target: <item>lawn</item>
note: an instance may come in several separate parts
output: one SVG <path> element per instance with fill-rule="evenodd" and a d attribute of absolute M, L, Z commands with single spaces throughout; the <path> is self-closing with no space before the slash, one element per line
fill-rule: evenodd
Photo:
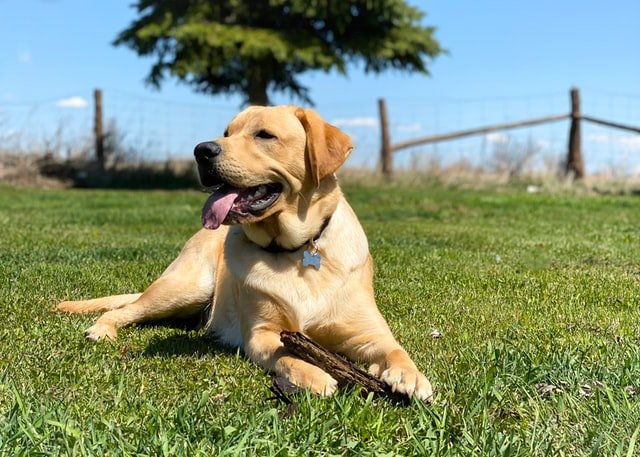
<path fill-rule="evenodd" d="M 293 397 L 297 409 L 289 415 L 285 404 L 270 400 L 270 378 L 240 353 L 221 346 L 200 331 L 166 326 L 143 326 L 121 330 L 116 342 L 87 343 L 82 334 L 95 317 L 49 313 L 56 301 L 143 290 L 166 267 L 199 224 L 199 212 L 206 195 L 193 191 L 160 192 L 0 189 L 0 455 L 554 455 L 640 455 L 640 311 L 639 197 L 578 195 L 562 192 L 529 194 L 518 186 L 474 190 L 427 183 L 413 186 L 345 185 L 345 191 L 365 227 L 375 261 L 377 301 L 395 334 L 436 387 L 435 403 L 400 406 L 347 389 L 326 400 L 303 393 Z"/>

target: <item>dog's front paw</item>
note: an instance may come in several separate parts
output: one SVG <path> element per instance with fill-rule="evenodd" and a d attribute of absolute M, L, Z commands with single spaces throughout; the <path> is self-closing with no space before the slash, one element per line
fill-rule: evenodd
<path fill-rule="evenodd" d="M 380 377 L 384 382 L 391 386 L 392 390 L 406 395 L 410 397 L 414 396 L 422 401 L 431 402 L 433 395 L 433 390 L 431 384 L 423 374 L 414 368 L 392 366 L 383 371 Z"/>
<path fill-rule="evenodd" d="M 303 367 L 298 367 L 289 373 L 288 378 L 290 382 L 301 388 L 309 389 L 312 393 L 327 397 L 333 394 L 336 390 L 338 385 L 336 380 L 331 376 L 320 368 L 310 365 Z"/>
<path fill-rule="evenodd" d="M 108 339 L 112 340 L 116 338 L 117 334 L 116 328 L 113 324 L 105 323 L 100 323 L 98 322 L 91 327 L 86 330 L 84 335 L 86 339 L 93 341 L 97 341 L 103 339 Z"/>

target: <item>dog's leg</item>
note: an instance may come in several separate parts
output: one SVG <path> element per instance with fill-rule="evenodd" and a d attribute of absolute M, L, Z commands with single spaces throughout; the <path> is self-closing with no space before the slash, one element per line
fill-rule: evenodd
<path fill-rule="evenodd" d="M 432 387 L 428 380 L 419 370 L 406 352 L 395 339 L 386 322 L 373 303 L 372 304 L 365 307 L 369 310 L 367 314 L 355 312 L 351 320 L 347 320 L 331 328 L 331 342 L 325 343 L 328 349 L 341 353 L 350 359 L 367 363 L 371 374 L 378 377 L 391 386 L 393 390 L 426 401 L 431 401 L 433 393 Z M 358 307 L 357 303 L 353 302 L 355 311 Z M 309 336 L 314 337 L 313 332 Z M 320 337 L 319 342 L 323 343 Z"/>
<path fill-rule="evenodd" d="M 56 312 L 81 313 L 85 313 L 104 312 L 120 308 L 137 300 L 142 294 L 140 293 L 136 293 L 134 294 L 127 294 L 117 295 L 88 300 L 72 301 L 66 301 L 62 302 L 55 307 L 53 311 Z"/>
<path fill-rule="evenodd" d="M 115 296 L 122 297 L 119 307 L 114 306 L 99 318 L 94 325 L 85 331 L 85 336 L 91 340 L 116 337 L 117 328 L 141 322 L 145 322 L 174 317 L 186 317 L 200 313 L 212 299 L 215 285 L 216 267 L 226 231 L 215 232 L 203 229 L 194 235 L 185 245 L 180 254 L 159 278 L 155 281 L 141 294 L 133 294 L 130 303 L 124 303 L 127 296 Z M 90 303 L 116 305 L 116 301 L 112 296 L 93 301 L 77 302 L 81 305 L 73 305 L 73 302 L 63 302 L 57 307 L 61 311 L 78 311 L 83 309 L 82 305 Z"/>
<path fill-rule="evenodd" d="M 213 295 L 213 277 L 210 282 L 200 276 L 195 278 L 191 277 L 192 271 L 185 271 L 183 276 L 178 269 L 175 273 L 159 278 L 135 301 L 120 308 L 106 312 L 85 333 L 86 338 L 94 341 L 104 338 L 116 338 L 117 328 L 126 326 L 136 323 L 152 321 L 173 317 L 186 317 L 197 314 L 202 311 Z"/>
<path fill-rule="evenodd" d="M 309 389 L 312 393 L 329 396 L 337 389 L 337 381 L 321 369 L 294 356 L 285 348 L 280 340 L 281 327 L 270 324 L 262 324 L 254 327 L 245 341 L 244 351 L 249 358 L 267 370 L 287 379 L 298 387 Z"/>

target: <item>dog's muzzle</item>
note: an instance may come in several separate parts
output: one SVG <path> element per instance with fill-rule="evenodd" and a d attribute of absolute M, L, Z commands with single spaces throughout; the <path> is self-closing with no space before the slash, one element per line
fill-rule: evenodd
<path fill-rule="evenodd" d="M 212 192 L 202 210 L 202 221 L 204 228 L 215 229 L 224 223 L 242 222 L 250 217 L 259 217 L 278 200 L 283 189 L 282 184 L 268 182 L 255 186 L 244 187 L 235 183 L 230 182 L 219 175 L 217 171 L 218 159 L 222 152 L 221 146 L 215 142 L 201 142 L 194 149 L 194 155 L 197 163 L 201 183 Z"/>
<path fill-rule="evenodd" d="M 221 147 L 218 143 L 211 141 L 199 143 L 194 149 L 194 154 L 198 169 L 200 180 L 203 185 L 207 187 L 213 186 L 217 183 L 218 179 L 213 173 L 214 165 L 222 151 Z"/>
<path fill-rule="evenodd" d="M 210 141 L 199 143 L 194 149 L 194 155 L 197 163 L 204 165 L 210 165 L 220 154 L 222 150 L 219 144 L 215 142 Z"/>

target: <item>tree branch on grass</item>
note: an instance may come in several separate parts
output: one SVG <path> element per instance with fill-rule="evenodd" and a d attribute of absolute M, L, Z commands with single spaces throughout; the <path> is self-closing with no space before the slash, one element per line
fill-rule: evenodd
<path fill-rule="evenodd" d="M 314 341 L 299 332 L 282 331 L 280 337 L 285 347 L 294 355 L 307 362 L 319 367 L 333 377 L 340 386 L 353 385 L 361 386 L 365 395 L 372 391 L 375 395 L 383 396 L 399 403 L 407 403 L 410 399 L 405 395 L 392 391 L 391 387 L 383 381 L 361 369 L 356 365 L 343 357 L 324 348 Z"/>

